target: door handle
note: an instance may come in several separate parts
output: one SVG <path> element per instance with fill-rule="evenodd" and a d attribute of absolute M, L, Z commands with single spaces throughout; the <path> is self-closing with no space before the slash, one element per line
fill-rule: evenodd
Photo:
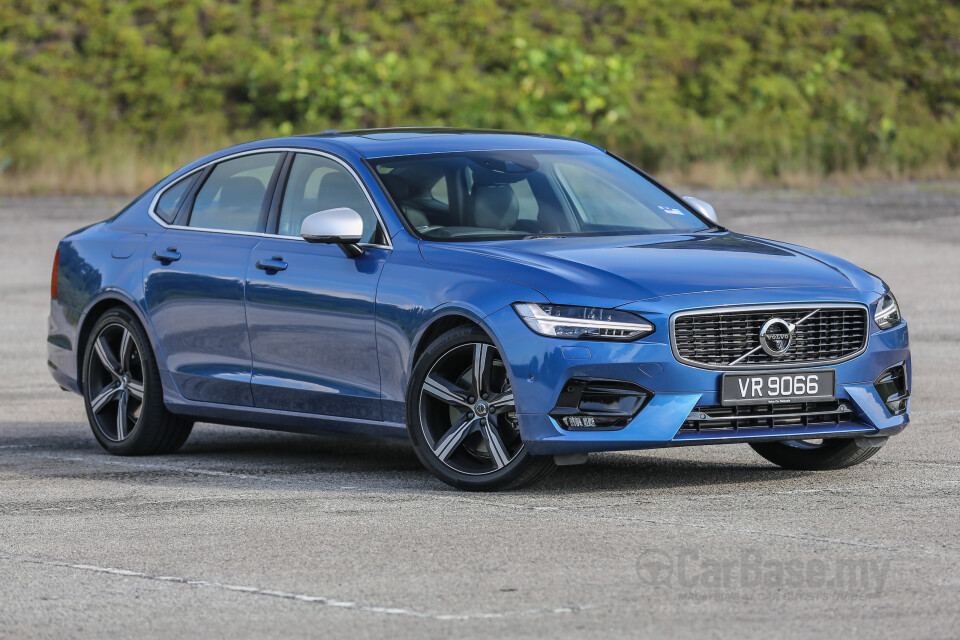
<path fill-rule="evenodd" d="M 273 259 L 261 259 L 257 261 L 256 266 L 259 269 L 269 272 L 276 272 L 285 270 L 289 266 L 285 261 L 284 263 L 282 256 L 273 256 Z"/>
<path fill-rule="evenodd" d="M 167 249 L 154 252 L 152 258 L 164 264 L 168 264 L 177 261 L 181 258 L 181 254 L 177 251 L 176 247 L 168 247 Z"/>

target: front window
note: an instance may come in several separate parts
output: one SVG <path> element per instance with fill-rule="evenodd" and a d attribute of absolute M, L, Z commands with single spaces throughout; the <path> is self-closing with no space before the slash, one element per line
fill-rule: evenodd
<path fill-rule="evenodd" d="M 353 209 L 359 213 L 364 223 L 362 243 L 380 242 L 379 221 L 376 213 L 358 182 L 342 165 L 328 158 L 311 154 L 297 154 L 294 159 L 285 190 L 279 217 L 278 235 L 300 237 L 301 226 L 304 219 L 315 212 L 344 207 Z"/>
<path fill-rule="evenodd" d="M 535 236 L 609 235 L 696 232 L 711 228 L 682 203 L 639 173 L 612 157 L 599 151 L 570 152 L 536 151 L 479 151 L 389 158 L 375 162 L 374 166 L 390 194 L 411 226 L 424 238 L 436 240 L 480 240 L 519 239 Z"/>

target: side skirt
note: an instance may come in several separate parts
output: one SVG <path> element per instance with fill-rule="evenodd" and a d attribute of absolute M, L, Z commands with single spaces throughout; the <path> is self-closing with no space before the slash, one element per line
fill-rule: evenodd
<path fill-rule="evenodd" d="M 311 414 L 209 403 L 189 402 L 182 403 L 165 402 L 168 409 L 173 413 L 193 420 L 217 424 L 248 427 L 298 433 L 312 433 L 335 432 L 382 437 L 407 438 L 407 429 L 405 424 L 386 422 L 372 422 L 339 417 L 329 417 Z"/>
<path fill-rule="evenodd" d="M 359 419 L 245 406 L 187 400 L 180 394 L 169 372 L 161 370 L 160 374 L 164 390 L 164 404 L 170 412 L 189 419 L 216 424 L 247 427 L 287 432 L 311 434 L 334 432 L 378 437 L 407 438 L 407 429 L 405 423 L 371 421 Z"/>

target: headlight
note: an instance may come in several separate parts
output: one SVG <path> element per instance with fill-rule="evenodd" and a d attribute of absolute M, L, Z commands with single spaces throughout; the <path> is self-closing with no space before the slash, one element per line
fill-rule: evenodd
<path fill-rule="evenodd" d="M 888 289 L 877 305 L 875 316 L 875 321 L 879 328 L 884 329 L 892 328 L 900 323 L 902 319 L 898 304 L 892 292 Z"/>
<path fill-rule="evenodd" d="M 539 334 L 549 337 L 573 339 L 631 340 L 653 333 L 654 329 L 653 325 L 644 319 L 631 313 L 612 309 L 533 303 L 516 303 L 512 306 L 530 329 Z"/>

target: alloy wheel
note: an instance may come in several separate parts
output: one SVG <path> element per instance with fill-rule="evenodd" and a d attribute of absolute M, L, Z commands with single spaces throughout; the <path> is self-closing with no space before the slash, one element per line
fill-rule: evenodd
<path fill-rule="evenodd" d="M 420 421 L 427 445 L 439 461 L 455 471 L 470 475 L 483 475 L 499 471 L 516 459 L 523 447 L 518 428 L 514 396 L 504 364 L 496 348 L 488 343 L 472 342 L 454 347 L 437 359 L 427 375 L 421 389 L 419 405 Z"/>
<path fill-rule="evenodd" d="M 121 442 L 128 438 L 139 421 L 143 409 L 144 391 L 144 375 L 142 357 L 133 335 L 128 328 L 118 323 L 112 323 L 103 327 L 96 337 L 89 361 L 85 387 L 94 421 L 99 432 L 107 439 L 114 442 Z"/>

